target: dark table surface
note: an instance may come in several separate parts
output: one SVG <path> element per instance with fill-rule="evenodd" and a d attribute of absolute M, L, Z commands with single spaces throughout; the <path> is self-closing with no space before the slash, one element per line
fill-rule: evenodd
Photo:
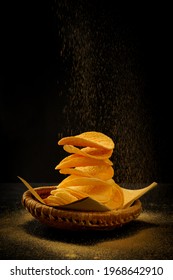
<path fill-rule="evenodd" d="M 1 192 L 0 215 L 0 259 L 8 260 L 12 259 L 17 260 L 29 259 L 38 260 L 43 259 L 47 260 L 54 259 L 70 259 L 93 260 L 102 259 L 113 260 L 144 259 L 148 260 L 155 259 L 164 259 L 168 260 L 173 259 L 173 185 L 169 184 L 160 184 L 154 189 L 144 195 L 141 199 L 143 211 L 137 219 L 122 227 L 110 231 L 90 232 L 85 231 L 79 232 L 74 232 L 55 229 L 42 224 L 31 216 L 30 212 L 26 211 L 21 203 L 22 194 L 26 191 L 25 185 L 19 184 L 1 183 L 0 188 Z M 43 185 L 45 184 L 32 184 L 34 187 Z"/>

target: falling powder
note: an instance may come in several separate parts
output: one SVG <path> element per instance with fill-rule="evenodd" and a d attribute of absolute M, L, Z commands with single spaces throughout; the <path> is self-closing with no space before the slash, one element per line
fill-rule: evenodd
<path fill-rule="evenodd" d="M 150 104 L 145 95 L 145 83 L 142 70 L 138 61 L 135 46 L 133 39 L 132 32 L 129 28 L 118 15 L 112 16 L 110 9 L 106 9 L 101 5 L 97 7 L 89 3 L 78 1 L 74 4 L 69 1 L 57 1 L 53 7 L 57 23 L 57 34 L 59 42 L 59 54 L 61 60 L 64 76 L 59 93 L 65 101 L 63 111 L 64 125 L 63 129 L 60 133 L 61 137 L 64 135 L 74 135 L 86 131 L 94 130 L 102 132 L 111 137 L 115 143 L 115 149 L 112 159 L 114 164 L 115 178 L 116 182 L 150 182 L 157 179 L 157 162 L 153 143 L 152 128 L 153 126 L 150 112 Z"/>

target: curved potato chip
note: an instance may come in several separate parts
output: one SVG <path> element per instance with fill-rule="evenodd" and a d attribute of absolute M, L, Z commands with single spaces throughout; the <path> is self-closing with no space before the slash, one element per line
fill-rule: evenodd
<path fill-rule="evenodd" d="M 118 209 L 123 207 L 124 201 L 124 194 L 122 188 L 116 183 L 115 183 L 114 179 L 109 179 L 111 180 L 107 180 L 107 184 L 108 182 L 112 187 L 112 197 L 110 197 L 110 200 L 108 204 L 106 204 L 106 206 L 112 209 Z"/>
<path fill-rule="evenodd" d="M 69 168 L 65 168 L 60 170 L 60 173 L 63 174 L 72 174 L 80 176 L 89 177 L 93 178 L 92 177 L 100 179 L 105 181 L 112 178 L 114 174 L 114 169 L 110 166 L 102 165 L 98 165 L 100 166 L 87 166 L 83 167 Z"/>
<path fill-rule="evenodd" d="M 77 198 L 73 195 L 64 189 L 59 191 L 58 191 L 56 195 L 52 195 L 52 194 L 50 195 L 46 198 L 44 200 L 45 203 L 51 206 L 55 206 L 55 205 L 57 206 L 71 203 L 79 199 Z"/>
<path fill-rule="evenodd" d="M 112 187 L 112 186 L 109 182 L 101 180 L 97 178 L 91 178 L 73 175 L 70 175 L 62 181 L 60 181 L 62 182 L 55 187 L 60 188 L 64 188 L 74 186 L 84 186 L 88 185 L 97 186 L 103 187 L 102 186 L 109 188 L 108 189 Z"/>
<path fill-rule="evenodd" d="M 123 191 L 121 187 L 121 186 L 118 185 L 113 178 L 110 179 L 106 181 L 106 182 L 112 186 L 116 187 L 117 188 L 123 193 Z"/>
<path fill-rule="evenodd" d="M 51 191 L 51 195 L 58 196 L 60 192 L 65 190 L 66 191 L 67 191 L 72 195 L 78 199 L 82 199 L 86 197 L 86 194 L 80 191 L 76 191 L 68 188 L 58 188 L 60 189 L 53 190 Z"/>
<path fill-rule="evenodd" d="M 93 131 L 89 131 L 91 132 L 85 132 L 81 134 L 74 136 L 65 137 L 58 141 L 58 144 L 61 145 L 70 145 L 86 147 L 92 147 L 105 149 L 110 150 L 114 149 L 114 143 L 112 139 L 106 135 L 102 133 Z"/>
<path fill-rule="evenodd" d="M 64 145 L 63 148 L 66 152 L 74 154 L 82 155 L 86 157 L 89 157 L 97 159 L 103 159 L 108 160 L 111 156 L 113 152 L 113 150 L 109 150 L 99 149 L 95 148 L 87 147 L 81 149 L 77 148 L 72 145 Z"/>
<path fill-rule="evenodd" d="M 95 200 L 102 203 L 107 203 L 109 200 L 112 194 L 112 187 L 108 188 L 104 185 L 100 186 L 94 185 L 85 185 L 81 186 L 74 186 L 68 187 L 64 190 L 72 191 L 73 194 L 73 191 L 78 192 L 84 194 L 89 197 L 90 197 Z"/>
<path fill-rule="evenodd" d="M 107 161 L 109 163 L 113 163 L 108 159 L 112 156 L 113 150 L 97 149 L 99 148 L 84 147 L 86 148 L 82 148 L 80 151 L 85 154 L 85 155 L 93 158 L 100 159 Z"/>
<path fill-rule="evenodd" d="M 60 169 L 74 167 L 97 166 L 103 165 L 107 166 L 111 166 L 104 160 L 94 159 L 89 157 L 85 157 L 80 155 L 73 154 L 63 159 L 55 168 L 56 169 Z"/>
<path fill-rule="evenodd" d="M 109 159 L 107 158 L 103 159 L 105 158 L 101 159 L 103 158 L 98 159 L 100 158 L 95 158 L 88 156 L 88 155 L 85 151 L 86 148 L 82 148 L 84 149 L 81 149 L 81 154 L 74 153 L 67 156 L 60 161 L 62 163 L 66 162 L 66 161 L 78 159 L 81 160 L 79 159 L 83 160 L 81 159 L 86 158 L 90 160 L 94 160 L 92 159 L 96 160 L 95 162 L 99 161 L 98 162 L 98 164 L 102 162 L 102 163 L 110 165 L 113 165 L 113 162 Z M 94 148 L 90 148 L 90 149 L 94 149 L 95 150 Z M 98 150 L 97 151 L 98 153 Z M 95 152 L 96 154 L 96 151 Z"/>
<path fill-rule="evenodd" d="M 119 209 L 123 207 L 124 202 L 124 198 L 123 193 L 120 187 L 116 187 L 115 185 L 113 186 L 112 187 L 112 196 L 111 194 L 109 202 L 105 204 L 108 207 L 113 210 L 115 209 Z"/>

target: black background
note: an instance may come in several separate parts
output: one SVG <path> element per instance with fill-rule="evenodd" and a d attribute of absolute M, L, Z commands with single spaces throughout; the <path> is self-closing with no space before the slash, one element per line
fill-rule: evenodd
<path fill-rule="evenodd" d="M 171 10 L 169 6 L 158 4 L 153 7 L 146 4 L 126 5 L 118 6 L 112 1 L 100 1 L 29 1 L 1 4 L 1 48 L 0 109 L 1 153 L 1 182 L 18 182 L 17 174 L 32 182 L 55 182 L 59 180 L 58 172 L 54 170 L 55 166 L 65 154 L 56 142 L 63 136 L 79 133 L 90 130 L 102 131 L 112 137 L 117 144 L 117 152 L 114 158 L 117 181 L 134 182 L 155 181 L 167 183 L 172 182 L 172 123 L 171 36 Z M 124 127 L 125 122 L 122 118 L 128 110 L 133 111 L 136 107 L 129 109 L 127 101 L 129 96 L 135 106 L 137 100 L 142 109 L 142 118 L 137 119 L 137 129 L 133 131 L 133 125 Z M 91 49 L 91 57 L 87 58 L 89 52 L 84 51 L 84 47 Z M 125 128 L 131 140 L 124 138 Z M 86 96 L 90 99 L 88 108 Z M 136 99 L 134 95 L 142 98 Z M 134 155 L 129 154 L 129 149 Z M 125 152 L 121 154 L 123 147 Z M 149 153 L 148 162 L 146 159 Z"/>

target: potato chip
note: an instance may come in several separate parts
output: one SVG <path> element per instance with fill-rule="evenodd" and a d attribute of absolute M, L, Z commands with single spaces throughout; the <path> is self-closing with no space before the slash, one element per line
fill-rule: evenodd
<path fill-rule="evenodd" d="M 87 166 L 83 167 L 69 168 L 64 168 L 60 170 L 60 173 L 63 174 L 72 174 L 80 176 L 92 177 L 97 178 L 103 180 L 107 180 L 112 178 L 114 174 L 114 169 L 111 167 L 113 166 L 105 165 L 101 165 L 97 166 Z"/>
<path fill-rule="evenodd" d="M 88 155 L 85 151 L 86 148 L 81 149 L 82 153 L 80 154 L 74 153 L 70 155 L 67 156 L 61 160 L 61 163 L 67 161 L 77 158 L 84 158 L 95 159 L 99 161 L 97 162 L 101 162 L 105 164 L 113 165 L 113 162 L 109 159 L 108 158 L 104 159 L 101 158 L 101 159 L 94 158 L 89 156 Z M 82 154 L 83 152 L 84 149 L 84 154 Z M 89 149 L 93 149 L 95 148 L 91 148 Z"/>
<path fill-rule="evenodd" d="M 52 194 L 48 196 L 48 197 L 44 199 L 44 202 L 50 205 L 50 206 L 52 205 L 57 206 L 71 203 L 79 199 L 64 189 L 62 190 L 58 190 L 57 195 L 52 195 Z"/>
<path fill-rule="evenodd" d="M 123 206 L 124 201 L 123 194 L 123 193 L 120 187 L 116 187 L 115 185 L 113 186 L 112 187 L 112 195 L 110 197 L 108 202 L 104 204 L 108 207 L 113 210 L 122 208 Z"/>
<path fill-rule="evenodd" d="M 72 155 L 71 155 L 62 160 L 55 168 L 55 169 L 59 169 L 75 167 L 96 166 L 104 165 L 106 166 L 110 166 L 111 162 L 111 160 L 109 165 L 108 161 L 104 160 L 93 159 L 93 158 L 81 156 L 79 155 L 74 154 Z"/>
<path fill-rule="evenodd" d="M 51 195 L 55 196 L 59 196 L 59 194 L 62 190 L 63 193 L 64 190 L 68 192 L 76 198 L 78 199 L 82 199 L 86 197 L 87 195 L 84 193 L 80 191 L 76 191 L 67 187 L 68 188 L 61 188 L 54 190 L 51 191 Z"/>
<path fill-rule="evenodd" d="M 93 131 L 89 131 L 91 132 L 85 132 L 81 134 L 74 136 L 65 137 L 58 141 L 58 144 L 61 145 L 69 145 L 85 147 L 92 147 L 110 150 L 114 149 L 114 143 L 112 139 L 106 135 L 102 133 Z"/>
<path fill-rule="evenodd" d="M 73 193 L 73 191 L 85 194 L 87 196 L 85 197 L 90 197 L 96 200 L 101 203 L 108 203 L 109 200 L 112 194 L 112 188 L 108 188 L 102 185 L 101 187 L 96 186 L 92 185 L 85 185 L 81 186 L 74 186 L 68 187 L 64 190 L 72 191 Z M 99 191 L 98 189 L 99 187 Z"/>
<path fill-rule="evenodd" d="M 112 187 L 112 186 L 109 182 L 101 180 L 97 178 L 91 178 L 79 176 L 74 175 L 70 175 L 62 181 L 61 182 L 61 183 L 57 185 L 57 188 L 64 188 L 72 186 L 83 186 L 87 185 L 98 186 L 102 187 L 103 186 L 108 188 L 108 189 Z"/>
<path fill-rule="evenodd" d="M 109 189 L 108 187 L 104 185 L 100 186 L 96 185 L 87 185 L 71 186 L 64 189 L 58 189 L 51 191 L 51 195 L 44 199 L 45 202 L 50 205 L 58 206 L 71 203 L 78 200 L 79 199 L 81 199 L 89 197 L 103 204 L 104 204 L 110 208 L 115 208 L 119 207 L 122 202 L 120 195 L 119 190 L 117 190 L 115 186 L 112 188 L 110 183 L 110 185 Z M 116 192 L 116 200 L 114 197 Z"/>
<path fill-rule="evenodd" d="M 77 148 L 72 145 L 64 145 L 63 147 L 65 151 L 69 153 L 81 155 L 83 156 L 97 159 L 108 160 L 111 156 L 113 152 L 113 150 L 98 149 L 96 148 L 86 147 L 81 149 Z"/>

